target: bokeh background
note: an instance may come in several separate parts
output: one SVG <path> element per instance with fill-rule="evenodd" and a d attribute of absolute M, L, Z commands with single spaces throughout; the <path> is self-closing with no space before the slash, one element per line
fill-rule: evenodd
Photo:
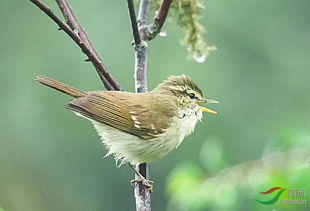
<path fill-rule="evenodd" d="M 187 58 L 186 48 L 178 44 L 184 33 L 172 22 L 167 22 L 164 28 L 168 37 L 158 37 L 149 45 L 149 89 L 153 88 L 169 75 L 184 74 L 190 75 L 200 86 L 207 97 L 219 100 L 220 104 L 209 107 L 218 111 L 218 115 L 205 115 L 203 122 L 198 124 L 194 133 L 184 141 L 180 147 L 165 158 L 151 164 L 151 179 L 155 181 L 152 203 L 152 210 L 310 210 L 309 158 L 310 152 L 310 61 L 309 57 L 310 49 L 310 2 L 306 0 L 293 1 L 285 0 L 229 1 L 207 0 L 201 21 L 208 31 L 205 36 L 208 43 L 216 45 L 218 50 L 211 53 L 205 62 L 201 64 Z M 28 1 L 1 1 L 0 18 L 0 209 L 9 211 L 74 210 L 134 210 L 133 188 L 128 184 L 134 175 L 127 166 L 116 168 L 113 158 L 102 159 L 106 151 L 89 122 L 74 115 L 64 107 L 70 98 L 34 82 L 34 72 L 52 77 L 82 90 L 97 90 L 103 88 L 91 64 L 84 62 L 85 57 L 74 43 L 45 15 Z M 131 32 L 125 1 L 92 0 L 88 1 L 70 1 L 75 12 L 115 78 L 128 91 L 134 91 L 133 67 L 134 63 Z M 255 199 L 267 201 L 277 194 L 262 195 L 258 193 L 276 186 L 287 188 L 274 205 L 259 204 Z M 293 199 L 308 200 L 305 205 L 281 205 L 279 200 L 292 199 L 288 194 L 289 189 L 305 193 Z M 58 13 L 54 1 L 45 1 Z"/>

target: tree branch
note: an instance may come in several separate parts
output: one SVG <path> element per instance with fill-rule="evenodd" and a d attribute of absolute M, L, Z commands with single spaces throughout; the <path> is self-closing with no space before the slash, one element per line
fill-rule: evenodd
<path fill-rule="evenodd" d="M 150 0 L 141 0 L 140 2 L 138 18 L 138 24 L 139 28 L 142 26 L 147 24 L 149 10 L 150 4 Z"/>
<path fill-rule="evenodd" d="M 141 40 L 139 32 L 136 18 L 134 5 L 133 0 L 127 0 L 129 16 L 130 16 L 131 23 L 132 29 L 134 40 L 135 45 L 139 45 L 141 42 Z"/>
<path fill-rule="evenodd" d="M 147 92 L 147 44 L 148 40 L 145 32 L 148 16 L 150 4 L 150 0 L 141 0 L 140 2 L 138 20 L 136 24 L 135 19 L 131 14 L 131 22 L 134 34 L 138 32 L 141 39 L 140 45 L 135 41 L 135 88 L 136 92 Z M 146 187 L 140 182 L 136 186 L 134 191 L 136 202 L 136 211 L 151 211 L 151 205 L 150 190 Z M 146 162 L 135 166 L 135 167 L 138 172 L 147 179 L 150 177 L 149 172 L 149 166 Z M 137 174 L 134 178 L 138 179 Z M 127 1 L 131 4 L 130 0 Z"/>
<path fill-rule="evenodd" d="M 67 24 L 70 26 L 71 30 L 77 33 L 80 38 L 90 49 L 97 58 L 101 61 L 102 61 L 94 47 L 87 35 L 87 34 L 81 26 L 79 22 L 75 16 L 70 6 L 66 0 L 56 0 L 56 1 L 64 16 Z"/>
<path fill-rule="evenodd" d="M 121 88 L 119 85 L 112 77 L 109 73 L 107 69 L 103 64 L 99 58 L 87 45 L 79 36 L 78 33 L 76 33 L 66 24 L 55 15 L 52 10 L 40 1 L 38 0 L 29 0 L 39 8 L 55 22 L 59 27 L 61 29 L 81 48 L 82 52 L 86 54 L 88 58 L 92 63 L 96 70 L 106 89 L 111 90 L 121 90 Z"/>
<path fill-rule="evenodd" d="M 156 36 L 160 31 L 165 22 L 172 0 L 163 0 L 159 9 L 156 16 L 155 15 L 154 22 L 150 25 L 149 25 L 146 31 L 146 33 L 148 40 L 151 40 L 156 37 Z"/>
<path fill-rule="evenodd" d="M 141 44 L 135 46 L 135 83 L 136 92 L 146 92 L 147 90 L 147 50 L 148 40 L 145 32 L 148 16 L 149 9 L 151 0 L 141 0 L 139 9 L 138 22 L 139 31 L 141 39 Z"/>

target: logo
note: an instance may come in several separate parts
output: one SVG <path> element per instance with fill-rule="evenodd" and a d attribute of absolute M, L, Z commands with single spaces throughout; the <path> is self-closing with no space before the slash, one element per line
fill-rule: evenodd
<path fill-rule="evenodd" d="M 307 202 L 307 200 L 305 198 L 305 190 L 302 188 L 289 188 L 285 197 L 285 199 L 280 200 L 280 202 L 279 203 L 283 205 L 299 205 L 306 204 Z M 276 203 L 277 202 L 284 191 L 288 189 L 280 187 L 279 187 L 273 187 L 263 192 L 260 192 L 260 194 L 266 195 L 270 194 L 270 196 L 268 200 L 263 200 L 255 199 L 256 202 L 267 205 L 271 205 Z M 275 192 L 277 194 L 271 194 Z"/>
<path fill-rule="evenodd" d="M 273 187 L 268 190 L 263 192 L 259 192 L 262 194 L 267 195 L 265 194 L 270 194 L 276 191 L 277 192 L 276 195 L 269 199 L 270 200 L 264 201 L 256 199 L 254 200 L 257 201 L 259 203 L 267 205 L 271 205 L 277 202 L 281 195 L 286 189 L 285 188 L 277 187 Z"/>

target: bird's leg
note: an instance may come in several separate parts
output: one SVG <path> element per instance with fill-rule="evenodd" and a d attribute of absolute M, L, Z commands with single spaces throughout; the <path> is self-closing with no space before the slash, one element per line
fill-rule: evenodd
<path fill-rule="evenodd" d="M 141 173 L 136 170 L 132 164 L 128 163 L 129 167 L 135 172 L 135 174 L 140 178 L 136 179 L 130 181 L 131 185 L 136 186 L 137 183 L 140 182 L 151 192 L 154 192 L 152 191 L 153 185 L 152 186 L 153 182 L 153 181 L 148 180 L 142 175 L 141 174 Z"/>

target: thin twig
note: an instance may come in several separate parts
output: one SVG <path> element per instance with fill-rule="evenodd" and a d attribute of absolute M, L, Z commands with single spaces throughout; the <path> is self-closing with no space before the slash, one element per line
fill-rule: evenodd
<path fill-rule="evenodd" d="M 106 89 L 111 90 L 121 90 L 121 88 L 109 73 L 105 66 L 103 64 L 90 49 L 81 39 L 77 33 L 76 33 L 66 24 L 55 15 L 52 10 L 40 1 L 38 0 L 29 0 L 33 3 L 39 8 L 55 22 L 59 27 L 61 29 L 69 36 L 70 36 L 75 43 L 81 48 L 82 52 L 86 54 L 88 58 L 92 63 L 96 70 Z"/>
<path fill-rule="evenodd" d="M 83 28 L 80 24 L 73 12 L 70 6 L 66 0 L 56 0 L 57 3 L 62 12 L 64 17 L 65 17 L 66 23 L 70 26 L 71 30 L 72 30 L 77 33 L 81 40 L 90 48 L 94 55 L 96 55 L 100 61 L 102 61 L 94 47 Z"/>
<path fill-rule="evenodd" d="M 147 91 L 147 44 L 148 40 L 145 32 L 148 16 L 150 4 L 151 0 L 141 0 L 140 2 L 138 18 L 138 27 L 141 40 L 141 44 L 135 46 L 135 88 L 136 92 L 143 92 Z M 139 182 L 135 188 L 134 192 L 136 201 L 136 211 L 151 211 L 151 203 L 150 190 L 140 182 Z M 148 180 L 150 176 L 149 173 L 149 166 L 147 163 L 143 163 L 135 166 L 136 169 L 142 176 Z M 136 180 L 138 177 L 136 174 Z"/>
<path fill-rule="evenodd" d="M 139 32 L 136 18 L 134 5 L 133 0 L 127 0 L 128 8 L 128 10 L 131 22 L 133 37 L 134 37 L 134 41 L 135 45 L 140 45 L 141 41 L 140 35 Z"/>
<path fill-rule="evenodd" d="M 136 211 L 151 211 L 151 200 L 150 193 L 151 189 L 143 184 L 142 182 L 137 182 L 137 184 L 135 187 L 134 192 L 136 204 Z M 142 176 L 148 180 L 149 180 L 149 164 L 145 163 L 141 163 L 143 164 L 136 165 L 135 168 Z M 136 174 L 135 175 L 135 179 L 138 181 L 139 181 L 140 177 Z"/>
<path fill-rule="evenodd" d="M 158 30 L 160 30 L 162 27 L 165 21 L 168 14 L 168 13 L 172 0 L 163 0 L 163 1 L 157 14 L 155 18 L 154 22 L 157 22 L 158 24 L 158 28 L 159 26 Z"/>
<path fill-rule="evenodd" d="M 161 29 L 165 22 L 172 0 L 163 0 L 159 9 L 156 16 L 155 15 L 154 22 L 147 28 L 146 33 L 148 40 L 150 40 L 156 37 L 156 36 L 161 30 Z"/>
<path fill-rule="evenodd" d="M 150 4 L 151 0 L 141 0 L 139 8 L 138 21 L 138 23 L 139 31 L 141 39 L 141 45 L 135 46 L 135 66 L 136 92 L 146 92 L 147 90 L 147 44 L 148 40 L 146 35 L 145 30 L 147 26 L 147 22 Z"/>
<path fill-rule="evenodd" d="M 141 0 L 140 3 L 138 17 L 138 25 L 139 27 L 144 26 L 146 26 L 147 23 L 149 10 L 150 4 L 151 1 L 149 0 Z"/>

